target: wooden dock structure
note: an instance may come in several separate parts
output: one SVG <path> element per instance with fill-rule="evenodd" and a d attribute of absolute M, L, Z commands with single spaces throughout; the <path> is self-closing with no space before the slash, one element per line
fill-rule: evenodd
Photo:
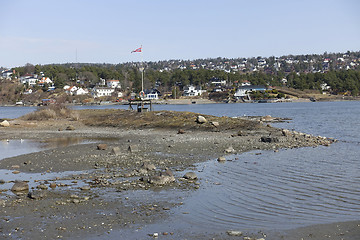
<path fill-rule="evenodd" d="M 135 110 L 134 107 L 135 106 L 136 106 L 137 112 L 144 112 L 153 111 L 152 101 L 150 100 L 129 100 L 129 110 Z"/>

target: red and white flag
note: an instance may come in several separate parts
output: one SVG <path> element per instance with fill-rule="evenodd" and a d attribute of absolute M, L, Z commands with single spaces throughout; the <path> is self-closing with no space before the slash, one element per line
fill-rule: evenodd
<path fill-rule="evenodd" d="M 138 52 L 142 52 L 142 47 L 136 49 L 132 51 L 131 52 L 131 53 Z"/>

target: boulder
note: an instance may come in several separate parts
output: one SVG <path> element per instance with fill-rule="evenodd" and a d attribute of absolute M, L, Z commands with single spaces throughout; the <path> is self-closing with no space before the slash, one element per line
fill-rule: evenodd
<path fill-rule="evenodd" d="M 215 127 L 219 127 L 219 122 L 215 121 L 211 122 L 211 124 Z"/>
<path fill-rule="evenodd" d="M 44 198 L 46 195 L 46 191 L 36 190 L 29 192 L 28 195 L 29 198 L 37 200 L 38 199 Z"/>
<path fill-rule="evenodd" d="M 263 136 L 262 138 L 261 136 L 261 142 L 270 143 L 279 142 L 279 139 L 276 137 L 267 137 Z"/>
<path fill-rule="evenodd" d="M 155 185 L 164 185 L 175 181 L 175 179 L 171 170 L 167 169 L 165 172 L 161 172 L 160 175 L 156 176 L 151 176 L 153 177 L 149 178 L 148 182 Z"/>
<path fill-rule="evenodd" d="M 206 118 L 202 116 L 198 116 L 196 120 L 196 122 L 202 124 L 207 122 Z"/>
<path fill-rule="evenodd" d="M 97 147 L 98 150 L 106 150 L 107 148 L 107 144 L 98 144 Z"/>
<path fill-rule="evenodd" d="M 66 130 L 71 131 L 75 130 L 75 127 L 71 125 L 70 125 L 66 127 Z"/>
<path fill-rule="evenodd" d="M 261 118 L 260 120 L 264 122 L 268 122 L 273 121 L 276 119 L 274 118 L 269 115 L 266 116 Z"/>
<path fill-rule="evenodd" d="M 178 134 L 184 134 L 186 132 L 182 129 L 179 129 L 178 132 Z"/>
<path fill-rule="evenodd" d="M 112 154 L 117 156 L 121 154 L 121 151 L 119 147 L 116 147 L 112 148 L 111 152 Z"/>
<path fill-rule="evenodd" d="M 28 183 L 21 181 L 19 182 L 15 182 L 15 183 L 11 189 L 11 191 L 16 192 L 22 192 L 27 191 L 29 190 L 29 186 Z"/>
<path fill-rule="evenodd" d="M 132 153 L 140 152 L 139 151 L 139 149 L 138 145 L 131 145 L 128 147 L 128 151 Z"/>
<path fill-rule="evenodd" d="M 10 123 L 6 120 L 5 120 L 1 122 L 0 125 L 2 127 L 9 127 L 10 125 Z"/>
<path fill-rule="evenodd" d="M 149 171 L 152 171 L 156 169 L 156 166 L 155 165 L 151 163 L 146 162 L 142 164 L 141 168 L 145 169 Z"/>
<path fill-rule="evenodd" d="M 192 180 L 197 179 L 197 176 L 195 172 L 188 172 L 183 176 L 185 179 Z"/>
<path fill-rule="evenodd" d="M 235 151 L 233 147 L 231 146 L 229 147 L 226 149 L 225 148 L 225 153 L 234 153 Z"/>

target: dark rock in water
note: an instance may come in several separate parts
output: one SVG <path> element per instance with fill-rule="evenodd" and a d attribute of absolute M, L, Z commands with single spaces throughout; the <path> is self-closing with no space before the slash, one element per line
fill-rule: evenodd
<path fill-rule="evenodd" d="M 56 186 L 56 183 L 50 183 L 49 187 L 50 185 L 50 189 L 51 187 L 52 189 L 56 188 L 57 184 Z"/>
<path fill-rule="evenodd" d="M 116 147 L 112 148 L 111 154 L 112 152 L 112 154 L 117 156 L 121 154 L 121 151 L 119 147 Z"/>
<path fill-rule="evenodd" d="M 75 127 L 71 125 L 70 125 L 66 127 L 66 130 L 71 131 L 75 130 Z"/>
<path fill-rule="evenodd" d="M 32 199 L 40 199 L 46 197 L 46 191 L 36 190 L 34 191 L 32 191 L 28 193 L 28 197 Z"/>
<path fill-rule="evenodd" d="M 197 176 L 195 172 L 187 172 L 183 177 L 186 179 L 193 180 L 193 179 L 197 179 Z"/>
<path fill-rule="evenodd" d="M 97 147 L 98 150 L 106 150 L 107 148 L 107 144 L 98 144 Z"/>
<path fill-rule="evenodd" d="M 175 181 L 175 179 L 171 170 L 166 170 L 165 172 L 159 173 L 161 174 L 157 176 L 153 176 L 149 178 L 148 182 L 152 184 L 159 185 L 164 185 Z"/>
<path fill-rule="evenodd" d="M 4 184 L 5 182 L 5 180 L 1 179 L 0 180 L 0 184 Z"/>
<path fill-rule="evenodd" d="M 131 145 L 128 147 L 128 151 L 132 153 L 139 152 L 139 148 L 138 145 Z"/>
<path fill-rule="evenodd" d="M 261 142 L 271 143 L 278 142 L 279 142 L 279 139 L 276 137 L 267 137 L 263 136 L 262 138 L 261 136 Z"/>
<path fill-rule="evenodd" d="M 16 182 L 11 189 L 11 191 L 16 192 L 25 192 L 29 191 L 29 186 L 26 182 L 20 181 L 22 182 Z"/>

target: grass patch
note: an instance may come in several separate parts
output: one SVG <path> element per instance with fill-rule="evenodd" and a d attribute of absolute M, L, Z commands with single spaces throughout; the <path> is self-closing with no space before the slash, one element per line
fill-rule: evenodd
<path fill-rule="evenodd" d="M 37 121 L 44 120 L 49 120 L 64 119 L 68 119 L 76 121 L 79 120 L 79 116 L 77 112 L 70 109 L 63 105 L 59 104 L 55 104 L 44 107 L 42 107 L 35 111 L 25 115 L 20 119 L 27 120 Z"/>

